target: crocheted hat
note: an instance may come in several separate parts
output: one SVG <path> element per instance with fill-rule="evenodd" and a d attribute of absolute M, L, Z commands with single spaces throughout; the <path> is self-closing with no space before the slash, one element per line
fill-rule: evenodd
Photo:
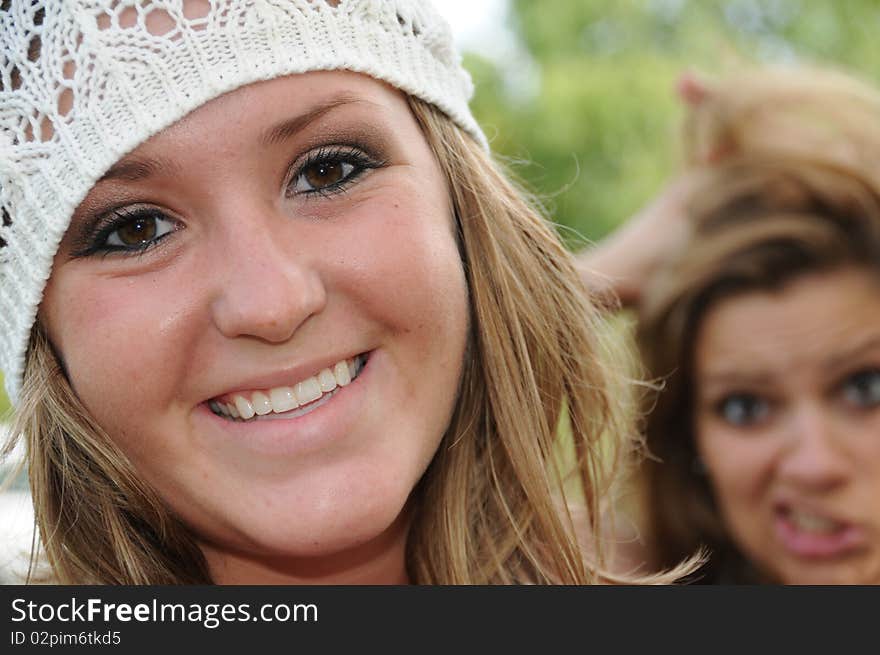
<path fill-rule="evenodd" d="M 73 212 L 96 181 L 124 154 L 209 100 L 246 84 L 306 71 L 344 69 L 370 75 L 437 106 L 485 147 L 487 142 L 467 107 L 473 87 L 453 46 L 451 30 L 427 0 L 62 0 L 0 0 L 0 295 L 0 364 L 9 398 L 15 403 L 20 391 L 29 336 L 56 251 Z"/>

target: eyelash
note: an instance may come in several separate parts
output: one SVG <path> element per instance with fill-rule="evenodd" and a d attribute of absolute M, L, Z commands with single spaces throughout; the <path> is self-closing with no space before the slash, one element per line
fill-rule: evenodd
<path fill-rule="evenodd" d="M 128 206 L 113 210 L 99 218 L 90 232 L 94 234 L 84 239 L 83 245 L 75 250 L 73 257 L 106 256 L 110 255 L 139 256 L 159 245 L 166 237 L 183 228 L 182 224 L 156 207 L 136 207 Z M 367 171 L 384 167 L 387 162 L 366 154 L 368 149 L 358 145 L 332 146 L 323 146 L 308 153 L 300 165 L 295 164 L 284 185 L 285 197 L 317 197 L 327 198 L 343 193 Z M 138 246 L 129 247 L 107 244 L 108 240 L 113 233 L 138 220 L 147 218 L 175 223 L 176 227 Z M 337 182 L 322 187 L 299 191 L 294 188 L 311 167 L 342 164 L 344 177 Z M 352 167 L 346 172 L 345 165 Z"/>
<path fill-rule="evenodd" d="M 837 386 L 838 391 L 848 403 L 857 408 L 866 410 L 871 409 L 876 409 L 880 404 L 875 397 L 877 389 L 874 385 L 880 375 L 880 369 L 873 367 L 866 367 L 846 376 Z M 868 391 L 870 396 L 865 404 L 860 396 L 855 398 L 849 397 L 849 392 L 854 389 L 859 394 L 864 391 Z M 863 385 L 859 387 L 859 382 L 871 385 L 866 390 Z"/>
<path fill-rule="evenodd" d="M 345 145 L 323 146 L 308 153 L 304 161 L 300 165 L 295 165 L 285 185 L 285 195 L 289 198 L 296 196 L 317 196 L 326 198 L 344 192 L 367 171 L 384 167 L 386 162 L 368 155 L 368 149 L 357 144 Z M 347 164 L 352 165 L 352 169 L 341 181 L 320 188 L 303 191 L 296 191 L 292 189 L 309 169 L 321 165 L 338 165 Z"/>
<path fill-rule="evenodd" d="M 718 399 L 713 405 L 713 411 L 718 418 L 731 426 L 741 429 L 747 429 L 756 425 L 766 418 L 772 407 L 772 401 L 760 394 L 749 392 L 731 392 Z M 752 412 L 742 420 L 734 420 L 728 413 L 733 401 L 747 404 Z M 758 416 L 753 414 L 757 408 Z"/>
<path fill-rule="evenodd" d="M 126 206 L 111 211 L 100 218 L 93 229 L 94 234 L 86 238 L 84 244 L 73 253 L 73 257 L 82 257 L 97 256 L 104 257 L 117 254 L 125 256 L 139 256 L 161 244 L 166 237 L 183 228 L 181 222 L 168 216 L 164 211 L 152 206 Z M 108 244 L 108 240 L 113 233 L 132 223 L 146 218 L 152 218 L 158 221 L 165 221 L 175 224 L 174 228 L 137 247 L 127 247 Z"/>
<path fill-rule="evenodd" d="M 750 392 L 732 392 L 724 395 L 711 405 L 714 414 L 722 420 L 741 429 L 756 425 L 773 410 L 773 400 L 764 395 Z M 880 410 L 880 370 L 876 367 L 865 367 L 848 374 L 832 387 L 830 392 L 837 398 L 842 399 L 847 405 L 856 410 L 870 412 Z M 731 420 L 727 412 L 733 400 L 749 402 L 751 411 L 758 407 L 758 416 L 750 415 L 747 421 L 739 422 Z"/>

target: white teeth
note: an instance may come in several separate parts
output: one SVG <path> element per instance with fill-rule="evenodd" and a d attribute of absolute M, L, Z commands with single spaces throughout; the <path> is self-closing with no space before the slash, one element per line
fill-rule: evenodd
<path fill-rule="evenodd" d="M 282 413 L 298 407 L 298 402 L 293 389 L 289 387 L 281 387 L 271 390 L 270 397 L 273 411 L 277 413 Z"/>
<path fill-rule="evenodd" d="M 322 394 L 320 383 L 316 377 L 311 377 L 295 385 L 294 390 L 299 404 L 303 405 L 318 399 Z"/>
<path fill-rule="evenodd" d="M 799 511 L 792 511 L 789 515 L 789 520 L 799 529 L 805 532 L 818 533 L 830 533 L 839 529 L 839 524 L 830 519 L 812 514 Z"/>
<path fill-rule="evenodd" d="M 346 386 L 358 375 L 365 361 L 365 357 L 358 357 L 341 361 L 332 367 L 321 370 L 317 375 L 297 383 L 294 387 L 279 387 L 264 391 L 252 391 L 249 398 L 236 394 L 230 397 L 231 402 L 210 401 L 209 407 L 216 414 L 248 420 L 256 416 L 266 416 L 270 414 L 284 414 L 296 409 L 300 406 L 313 403 L 324 395 L 333 393 L 337 388 Z"/>
<path fill-rule="evenodd" d="M 235 406 L 239 413 L 241 418 L 246 420 L 251 418 L 256 414 L 250 402 L 241 396 L 237 395 L 234 398 Z"/>
<path fill-rule="evenodd" d="M 337 386 L 337 381 L 330 369 L 324 369 L 319 374 L 318 378 L 322 392 L 329 392 L 334 390 Z"/>
<path fill-rule="evenodd" d="M 256 414 L 261 416 L 270 413 L 272 410 L 272 405 L 268 396 L 256 390 L 252 395 L 251 400 L 251 404 L 253 407 Z"/>
<path fill-rule="evenodd" d="M 349 367 L 348 362 L 343 361 L 336 364 L 333 371 L 336 381 L 339 386 L 345 386 L 349 384 L 352 378 Z"/>

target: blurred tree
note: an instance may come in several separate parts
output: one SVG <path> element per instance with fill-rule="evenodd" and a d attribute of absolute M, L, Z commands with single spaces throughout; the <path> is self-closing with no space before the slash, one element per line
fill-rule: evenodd
<path fill-rule="evenodd" d="M 9 403 L 2 386 L 3 382 L 3 377 L 1 372 L 0 375 L 0 422 L 7 416 L 10 408 Z"/>
<path fill-rule="evenodd" d="M 509 23 L 523 49 L 523 54 L 498 63 L 471 56 L 466 61 L 478 86 L 473 108 L 492 140 L 494 149 L 514 162 L 513 168 L 530 189 L 546 198 L 555 221 L 571 229 L 561 232 L 572 247 L 578 242 L 571 230 L 593 240 L 600 237 L 642 205 L 672 173 L 678 162 L 677 126 L 682 114 L 673 94 L 674 81 L 683 70 L 690 68 L 718 74 L 747 63 L 776 63 L 805 62 L 843 67 L 876 83 L 880 77 L 880 48 L 874 43 L 880 27 L 880 4 L 875 0 L 840 0 L 834 3 L 790 0 L 511 0 Z"/>

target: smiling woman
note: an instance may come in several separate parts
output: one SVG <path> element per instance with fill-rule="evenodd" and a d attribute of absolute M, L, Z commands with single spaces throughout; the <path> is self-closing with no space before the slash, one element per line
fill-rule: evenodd
<path fill-rule="evenodd" d="M 452 48 L 449 30 L 426 2 L 406 0 L 86 2 L 47 3 L 13 0 L 2 8 L 2 122 L 0 300 L 2 365 L 16 412 L 13 440 L 25 441 L 41 545 L 55 581 L 66 583 L 587 583 L 604 576 L 600 521 L 614 459 L 607 451 L 625 431 L 625 418 L 613 398 L 598 323 L 569 257 L 550 226 L 499 171 L 467 106 L 471 85 Z"/>
<path fill-rule="evenodd" d="M 89 190 L 58 249 L 39 317 L 81 403 L 186 524 L 196 526 L 215 579 L 226 580 L 256 554 L 312 557 L 382 538 L 402 551 L 406 525 L 397 516 L 427 466 L 449 422 L 462 365 L 467 335 L 467 295 L 446 183 L 403 95 L 371 78 L 343 72 L 316 72 L 258 83 L 215 99 L 139 146 Z M 203 138 L 228 123 L 236 125 L 220 141 Z M 393 579 L 404 580 L 403 557 L 397 558 Z"/>

